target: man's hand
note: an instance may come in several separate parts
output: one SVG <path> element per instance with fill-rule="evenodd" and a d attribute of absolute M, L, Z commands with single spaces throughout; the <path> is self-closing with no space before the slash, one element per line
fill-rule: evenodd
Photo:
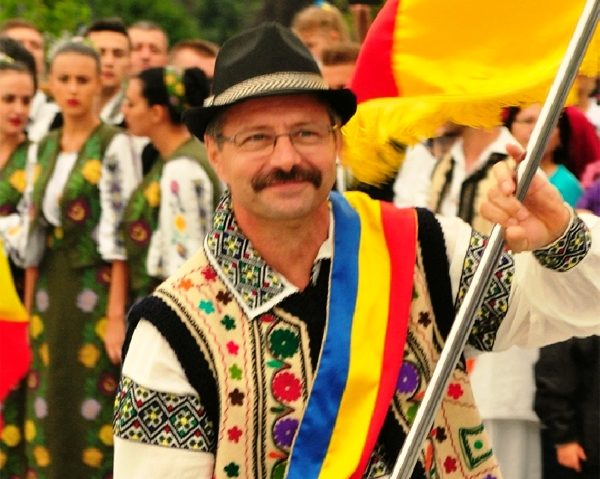
<path fill-rule="evenodd" d="M 506 244 L 514 252 L 539 249 L 550 244 L 561 236 L 569 225 L 570 213 L 557 189 L 549 183 L 545 175 L 538 172 L 533 178 L 523 203 L 519 202 L 515 197 L 516 187 L 516 173 L 505 161 L 494 165 L 493 171 L 497 184 L 489 190 L 487 200 L 482 204 L 481 213 L 483 217 L 504 227 Z M 525 155 L 522 149 L 510 144 L 507 148 L 507 153 L 519 162 L 523 160 Z"/>
<path fill-rule="evenodd" d="M 578 472 L 582 472 L 582 466 L 581 461 L 586 461 L 587 459 L 585 452 L 578 442 L 572 442 L 570 443 L 561 444 L 556 446 L 556 450 L 558 463 L 564 467 L 572 469 Z"/>

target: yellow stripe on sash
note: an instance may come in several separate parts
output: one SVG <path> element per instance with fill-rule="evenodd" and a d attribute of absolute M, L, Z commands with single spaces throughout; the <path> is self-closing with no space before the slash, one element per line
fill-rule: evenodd
<path fill-rule="evenodd" d="M 362 452 L 377 399 L 385 346 L 389 306 L 391 269 L 387 246 L 383 228 L 381 224 L 381 208 L 379 202 L 370 200 L 365 194 L 347 193 L 345 197 L 359 214 L 361 223 L 359 256 L 358 291 L 355 314 L 353 321 L 350 349 L 351 357 L 346 388 L 343 394 L 337 419 L 324 463 L 319 478 L 326 479 L 337 479 L 350 476 L 356 468 Z"/>

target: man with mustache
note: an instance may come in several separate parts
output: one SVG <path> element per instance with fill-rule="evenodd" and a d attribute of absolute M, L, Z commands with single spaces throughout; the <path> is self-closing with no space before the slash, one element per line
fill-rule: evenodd
<path fill-rule="evenodd" d="M 329 89 L 308 49 L 289 30 L 270 22 L 237 35 L 224 44 L 217 57 L 213 93 L 202 106 L 187 113 L 186 122 L 191 131 L 205 142 L 210 162 L 229 189 L 215 211 L 213 227 L 201 251 L 132 310 L 115 413 L 115 478 L 181 477 L 255 478 L 384 477 L 391 471 L 453 321 L 455 307 L 463 299 L 486 240 L 458 218 L 438 218 L 426 210 L 400 210 L 359 193 L 331 193 L 342 141 L 340 129 L 356 111 L 356 99 L 350 89 Z M 534 345 L 600 331 L 600 306 L 596 300 L 600 283 L 600 251 L 590 239 L 600 226 L 595 218 L 583 220 L 563 204 L 557 191 L 537 175 L 523 204 L 516 200 L 513 173 L 501 165 L 495 171 L 497 181 L 482 214 L 504 226 L 508 249 L 521 254 L 504 253 L 467 342 L 480 350 L 502 349 L 516 343 Z M 413 477 L 501 478 L 471 392 L 463 361 L 456 367 Z M 566 290 L 579 297 L 578 315 L 564 314 Z"/>

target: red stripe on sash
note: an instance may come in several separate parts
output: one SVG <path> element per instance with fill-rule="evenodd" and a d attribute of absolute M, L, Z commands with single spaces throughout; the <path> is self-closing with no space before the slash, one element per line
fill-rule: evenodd
<path fill-rule="evenodd" d="M 382 221 L 391 265 L 391 283 L 389 303 L 389 313 L 385 344 L 385 351 L 379 388 L 374 411 L 361 458 L 352 478 L 361 478 L 374 448 L 392 401 L 396 388 L 402 362 L 407 332 L 410 307 L 412 300 L 414 270 L 416 257 L 417 222 L 415 210 L 411 208 L 398 209 L 388 203 L 381 202 Z"/>

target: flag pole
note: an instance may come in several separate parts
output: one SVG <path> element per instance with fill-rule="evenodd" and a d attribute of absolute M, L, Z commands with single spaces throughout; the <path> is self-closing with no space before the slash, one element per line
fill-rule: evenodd
<path fill-rule="evenodd" d="M 409 479 L 420 455 L 423 443 L 432 427 L 435 415 L 443 398 L 450 377 L 460 357 L 475 318 L 475 314 L 480 307 L 501 254 L 504 240 L 501 228 L 497 224 L 492 229 L 487 247 L 455 319 L 429 384 L 393 469 L 390 479 Z M 522 200 L 525 196 L 531 180 L 535 174 L 552 130 L 556 124 L 596 26 L 600 10 L 600 0 L 587 0 L 556 77 L 551 87 L 529 142 L 525 160 L 519 165 L 518 174 L 517 199 Z"/>

